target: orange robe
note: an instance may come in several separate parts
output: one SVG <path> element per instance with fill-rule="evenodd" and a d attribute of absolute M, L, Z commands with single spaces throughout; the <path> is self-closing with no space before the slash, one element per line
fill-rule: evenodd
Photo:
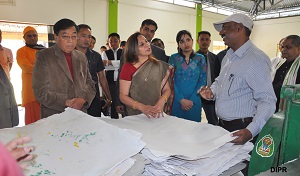
<path fill-rule="evenodd" d="M 33 69 L 36 58 L 36 53 L 38 50 L 30 48 L 30 47 L 25 46 L 19 49 L 18 48 L 16 59 L 19 66 L 21 67 L 22 71 L 22 106 L 25 107 L 25 123 L 26 125 L 34 122 L 40 119 L 40 105 L 35 99 L 32 87 L 32 77 Z"/>

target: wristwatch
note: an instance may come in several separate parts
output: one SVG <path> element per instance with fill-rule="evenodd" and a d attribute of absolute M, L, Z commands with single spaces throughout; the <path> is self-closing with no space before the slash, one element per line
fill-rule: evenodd
<path fill-rule="evenodd" d="M 83 106 L 87 106 L 88 104 L 87 100 L 83 105 Z"/>

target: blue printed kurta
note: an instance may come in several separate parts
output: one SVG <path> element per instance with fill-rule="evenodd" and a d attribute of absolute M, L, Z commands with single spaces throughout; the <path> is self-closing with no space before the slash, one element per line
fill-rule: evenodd
<path fill-rule="evenodd" d="M 201 86 L 206 85 L 207 72 L 207 68 L 205 59 L 203 55 L 197 53 L 191 58 L 189 63 L 185 63 L 185 58 L 178 53 L 171 55 L 169 64 L 173 66 L 175 70 L 174 77 L 174 97 L 172 109 L 172 115 L 181 118 L 198 122 L 202 121 L 201 120 L 201 111 L 202 107 L 200 95 L 197 92 Z M 190 110 L 186 111 L 181 109 L 181 105 L 180 100 L 187 99 L 193 101 L 193 106 Z"/>

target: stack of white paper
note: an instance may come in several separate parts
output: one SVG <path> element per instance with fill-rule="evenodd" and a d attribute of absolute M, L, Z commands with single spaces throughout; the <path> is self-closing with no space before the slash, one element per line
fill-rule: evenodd
<path fill-rule="evenodd" d="M 134 130 L 143 134 L 142 138 L 146 144 L 145 148 L 141 151 L 142 155 L 150 161 L 150 164 L 147 164 L 145 168 L 144 175 L 162 176 L 165 175 L 201 175 L 205 176 L 212 175 L 218 175 L 244 160 L 248 160 L 251 156 L 247 154 L 253 149 L 253 144 L 249 142 L 244 145 L 234 145 L 228 142 L 234 139 L 232 138 L 229 132 L 220 127 L 211 125 L 209 124 L 197 123 L 174 117 L 165 115 L 165 117 L 157 119 L 155 118 L 147 118 L 145 115 L 141 114 L 140 115 L 127 117 L 121 120 L 117 120 L 105 119 L 106 122 L 113 124 L 121 128 Z"/>
<path fill-rule="evenodd" d="M 148 149 L 143 149 L 142 154 L 152 162 L 150 164 L 146 165 L 144 175 L 162 175 L 160 176 L 167 175 L 201 175 L 205 176 L 214 175 L 218 175 L 244 160 L 248 160 L 249 158 L 248 152 L 252 150 L 253 145 L 247 144 L 243 146 L 239 145 L 225 145 L 217 149 L 223 152 L 215 154 L 217 150 L 212 152 L 207 155 L 203 156 L 203 158 L 195 160 L 188 160 L 175 156 L 171 156 L 164 159 L 158 158 L 151 153 Z"/>
<path fill-rule="evenodd" d="M 107 175 L 122 175 L 134 164 L 134 160 L 130 158 L 140 152 L 145 145 L 141 138 L 141 134 L 137 134 L 130 131 L 121 129 L 115 126 L 106 123 L 96 118 L 94 118 L 80 111 L 67 108 L 65 112 L 41 120 L 33 124 L 18 128 L 4 129 L 0 130 L 0 138 L 1 142 L 5 143 L 21 135 L 31 137 L 32 141 L 28 145 L 37 147 L 34 153 L 38 156 L 29 165 L 26 169 L 25 174 L 28 175 L 86 175 L 90 176 Z"/>

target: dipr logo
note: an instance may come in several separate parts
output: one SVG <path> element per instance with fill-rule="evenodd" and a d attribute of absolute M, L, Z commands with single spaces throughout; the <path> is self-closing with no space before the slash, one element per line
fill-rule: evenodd
<path fill-rule="evenodd" d="M 270 172 L 278 172 L 276 173 L 281 172 L 287 172 L 287 168 L 285 167 L 271 167 L 270 170 Z"/>

